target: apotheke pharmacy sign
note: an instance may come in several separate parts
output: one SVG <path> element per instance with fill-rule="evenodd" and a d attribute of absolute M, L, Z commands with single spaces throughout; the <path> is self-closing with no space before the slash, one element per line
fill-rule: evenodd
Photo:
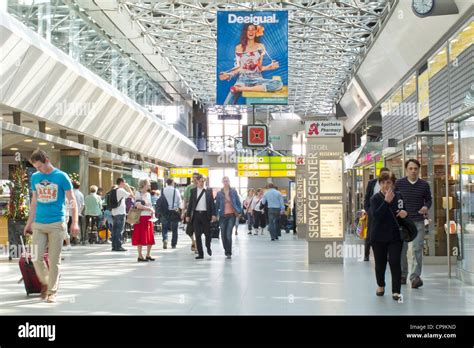
<path fill-rule="evenodd" d="M 343 137 L 343 125 L 342 121 L 330 121 L 326 120 L 324 121 L 306 121 L 305 126 L 305 131 L 306 137 L 310 138 L 331 137 Z"/>

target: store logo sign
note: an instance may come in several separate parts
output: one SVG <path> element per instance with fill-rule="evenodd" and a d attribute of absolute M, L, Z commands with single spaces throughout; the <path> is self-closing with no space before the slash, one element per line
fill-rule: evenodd
<path fill-rule="evenodd" d="M 305 165 L 305 157 L 303 156 L 298 156 L 297 158 L 296 156 L 296 161 L 295 161 L 297 166 L 300 165 L 302 166 Z"/>
<path fill-rule="evenodd" d="M 306 133 L 306 137 L 343 137 L 343 125 L 342 121 L 307 121 L 305 124 Z"/>
<path fill-rule="evenodd" d="M 232 13 L 228 15 L 228 23 L 232 24 L 236 23 L 240 24 L 247 23 L 251 23 L 255 25 L 264 24 L 268 24 L 279 23 L 279 20 L 277 18 L 276 14 L 275 14 L 268 16 L 256 16 L 252 14 L 253 15 L 245 16 L 236 16 L 238 15 Z"/>

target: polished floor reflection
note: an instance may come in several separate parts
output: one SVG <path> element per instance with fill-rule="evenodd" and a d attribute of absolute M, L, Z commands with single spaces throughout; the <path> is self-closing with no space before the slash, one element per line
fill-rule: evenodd
<path fill-rule="evenodd" d="M 248 236 L 244 225 L 240 225 L 239 235 L 234 237 L 234 254 L 231 260 L 225 258 L 220 240 L 213 239 L 213 255 L 202 260 L 195 260 L 190 248 L 190 239 L 181 232 L 177 249 L 161 249 L 160 235 L 156 235 L 157 245 L 153 254 L 158 259 L 154 262 L 136 263 L 136 250 L 129 245 L 124 245 L 130 252 L 118 253 L 110 252 L 110 245 L 74 246 L 71 251 L 64 253 L 63 269 L 57 303 L 49 304 L 41 301 L 37 295 L 26 296 L 23 284 L 19 284 L 20 274 L 17 262 L 0 261 L 0 315 L 219 315 L 411 315 L 448 314 L 457 315 L 474 314 L 474 287 L 464 284 L 455 278 L 447 279 L 446 266 L 425 266 L 423 274 L 424 286 L 418 290 L 402 287 L 404 303 L 397 303 L 387 294 L 383 297 L 375 297 L 375 277 L 372 262 L 364 262 L 354 258 L 348 258 L 344 265 L 308 265 L 306 261 L 306 242 L 284 232 L 280 241 L 271 242 L 268 236 Z M 387 289 L 390 289 L 389 271 L 387 271 Z"/>

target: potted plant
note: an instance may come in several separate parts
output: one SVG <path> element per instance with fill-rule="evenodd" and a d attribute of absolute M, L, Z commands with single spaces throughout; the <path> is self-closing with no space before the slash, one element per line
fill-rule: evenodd
<path fill-rule="evenodd" d="M 8 234 L 10 247 L 9 250 L 9 257 L 10 261 L 15 256 L 12 252 L 16 249 L 16 257 L 19 257 L 20 253 L 20 237 L 23 233 L 29 214 L 29 208 L 28 204 L 29 200 L 28 179 L 28 175 L 25 167 L 23 163 L 20 163 L 13 172 L 11 176 L 11 182 L 9 183 L 10 189 L 10 201 L 9 199 L 7 218 L 8 216 Z"/>

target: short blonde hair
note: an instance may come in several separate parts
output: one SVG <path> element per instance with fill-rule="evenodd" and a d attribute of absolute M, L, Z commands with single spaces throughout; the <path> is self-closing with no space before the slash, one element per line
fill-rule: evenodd
<path fill-rule="evenodd" d="M 147 178 L 145 179 L 141 179 L 139 182 L 139 189 L 138 187 L 139 191 L 140 191 L 149 184 L 150 184 L 150 180 Z"/>
<path fill-rule="evenodd" d="M 98 187 L 95 185 L 91 185 L 89 189 L 89 193 L 96 193 L 98 191 Z"/>

